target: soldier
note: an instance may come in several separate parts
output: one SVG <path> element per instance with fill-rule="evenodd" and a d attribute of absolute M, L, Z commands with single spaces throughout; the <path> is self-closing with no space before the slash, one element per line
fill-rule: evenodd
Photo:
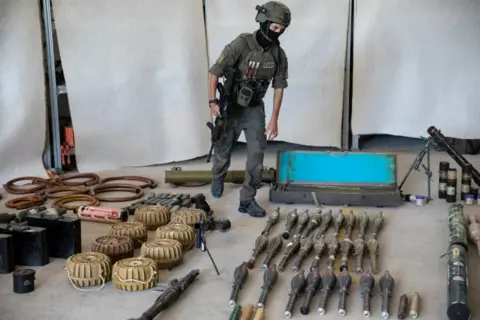
<path fill-rule="evenodd" d="M 277 1 L 270 1 L 261 6 L 256 7 L 257 12 L 256 21 L 260 26 L 258 30 L 253 33 L 245 33 L 241 34 L 225 47 L 214 65 L 210 68 L 209 83 L 209 104 L 212 116 L 218 116 L 220 112 L 216 92 L 218 80 L 224 73 L 225 67 L 235 67 L 235 85 L 233 106 L 229 112 L 227 128 L 215 152 L 212 171 L 214 179 L 211 188 L 212 194 L 216 199 L 222 196 L 224 189 L 224 179 L 230 164 L 231 152 L 242 131 L 245 133 L 248 151 L 246 166 L 245 182 L 240 193 L 240 199 L 239 212 L 247 213 L 253 217 L 265 217 L 265 210 L 255 201 L 256 189 L 261 181 L 261 173 L 263 166 L 264 155 L 267 139 L 274 139 L 278 134 L 278 119 L 283 96 L 283 91 L 287 87 L 288 67 L 287 57 L 278 40 L 279 37 L 289 25 L 291 20 L 291 12 L 287 6 Z M 265 112 L 263 99 L 271 81 L 274 89 L 273 110 L 269 123 L 266 127 Z"/>

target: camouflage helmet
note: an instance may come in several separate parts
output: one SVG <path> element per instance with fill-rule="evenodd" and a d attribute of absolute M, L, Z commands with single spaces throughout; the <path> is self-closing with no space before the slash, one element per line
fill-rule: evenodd
<path fill-rule="evenodd" d="M 256 18 L 256 22 L 260 23 L 264 23 L 268 21 L 270 22 L 277 23 L 284 25 L 288 27 L 291 21 L 291 12 L 289 8 L 284 4 L 278 1 L 270 1 L 261 6 L 257 5 L 256 9 L 258 12 Z"/>

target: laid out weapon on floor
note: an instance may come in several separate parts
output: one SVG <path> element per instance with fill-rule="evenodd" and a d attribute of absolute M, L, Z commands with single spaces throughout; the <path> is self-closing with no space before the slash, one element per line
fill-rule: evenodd
<path fill-rule="evenodd" d="M 306 282 L 304 269 L 302 270 L 294 276 L 291 281 L 290 286 L 289 300 L 288 301 L 285 310 L 284 315 L 287 319 L 292 317 L 292 313 L 295 306 L 295 304 L 301 293 L 304 291 Z"/>
<path fill-rule="evenodd" d="M 283 272 L 289 260 L 297 253 L 300 248 L 301 244 L 300 235 L 295 235 L 293 239 L 287 244 L 285 250 L 281 259 L 277 267 L 278 272 Z"/>
<path fill-rule="evenodd" d="M 126 211 L 129 215 L 133 215 L 136 209 L 143 206 L 150 205 L 161 205 L 169 207 L 180 206 L 186 207 L 190 207 L 192 203 L 195 199 L 188 194 L 163 193 L 157 194 L 152 192 L 146 198 L 132 203 L 128 206 L 123 208 L 122 211 Z"/>
<path fill-rule="evenodd" d="M 265 318 L 265 314 L 264 316 L 265 310 L 264 308 L 257 308 L 257 311 L 256 309 L 255 314 L 253 320 L 264 320 Z"/>
<path fill-rule="evenodd" d="M 395 284 L 394 278 L 393 278 L 388 270 L 386 270 L 379 280 L 380 293 L 381 297 L 381 315 L 383 319 L 388 319 L 390 315 L 390 300 L 392 296 Z"/>
<path fill-rule="evenodd" d="M 352 278 L 348 271 L 348 269 L 343 269 L 340 274 L 338 278 L 339 287 L 339 296 L 338 311 L 339 315 L 344 316 L 346 315 L 347 311 L 346 309 L 347 299 L 352 282 Z"/>
<path fill-rule="evenodd" d="M 307 282 L 305 292 L 305 296 L 301 305 L 300 310 L 301 314 L 305 315 L 309 314 L 310 310 L 310 307 L 312 300 L 316 293 L 319 287 L 321 282 L 321 278 L 319 273 L 318 270 L 313 270 L 315 271 L 312 271 L 308 274 L 306 282 Z"/>
<path fill-rule="evenodd" d="M 301 235 L 301 239 L 303 240 L 307 238 L 321 222 L 321 210 L 318 212 L 316 212 L 310 215 L 309 220 L 305 228 L 302 232 Z"/>
<path fill-rule="evenodd" d="M 170 170 L 165 170 L 165 183 L 178 186 L 182 185 L 195 184 L 210 184 L 213 180 L 213 176 L 211 170 L 184 170 L 180 167 L 174 167 Z M 224 182 L 226 183 L 243 184 L 245 177 L 245 170 L 229 170 L 226 175 Z M 272 184 L 275 180 L 275 169 L 271 168 L 263 168 L 261 174 L 261 183 Z"/>
<path fill-rule="evenodd" d="M 408 315 L 408 297 L 406 294 L 402 294 L 399 299 L 399 303 L 397 313 L 397 318 L 400 319 L 405 319 Z"/>
<path fill-rule="evenodd" d="M 196 248 L 199 248 L 203 252 L 207 253 L 217 274 L 220 275 L 218 268 L 208 248 L 206 239 L 205 232 L 208 228 L 209 224 L 213 223 L 215 224 L 214 220 L 205 213 L 200 215 L 200 221 L 194 225 L 196 231 L 196 235 L 195 242 Z M 228 226 L 227 232 L 230 228 L 230 221 L 226 218 L 225 227 Z"/>
<path fill-rule="evenodd" d="M 321 215 L 321 223 L 319 229 L 316 234 L 316 239 L 319 239 L 327 230 L 330 226 L 333 220 L 332 212 L 329 208 L 329 210 L 323 211 Z"/>
<path fill-rule="evenodd" d="M 357 237 L 354 242 L 354 253 L 356 260 L 356 268 L 355 266 L 356 273 L 360 274 L 363 273 L 363 261 L 365 253 L 366 248 L 365 239 L 365 233 L 368 226 L 369 221 L 369 217 L 367 213 L 368 212 L 364 212 L 362 216 L 358 218 L 358 222 L 357 224 L 358 228 L 358 232 Z"/>
<path fill-rule="evenodd" d="M 244 307 L 241 315 L 240 320 L 250 320 L 253 314 L 254 308 L 252 304 L 249 304 Z"/>
<path fill-rule="evenodd" d="M 281 235 L 275 237 L 270 240 L 266 249 L 266 256 L 264 260 L 262 265 L 262 269 L 265 270 L 269 267 L 271 262 L 281 249 L 283 245 L 283 239 Z"/>
<path fill-rule="evenodd" d="M 236 304 L 233 309 L 229 317 L 229 320 L 240 320 L 240 319 L 242 315 L 242 306 L 240 304 Z"/>
<path fill-rule="evenodd" d="M 236 267 L 236 268 L 234 272 L 234 277 L 233 286 L 229 301 L 229 305 L 230 307 L 234 307 L 239 293 L 245 283 L 247 279 L 249 274 L 246 262 L 242 262 L 242 264 Z"/>
<path fill-rule="evenodd" d="M 456 163 L 462 168 L 471 163 L 466 159 L 458 152 L 454 148 L 447 140 L 447 139 L 441 132 L 441 131 L 434 126 L 432 126 L 427 129 L 428 134 L 433 138 L 435 144 L 444 148 L 445 150 Z M 472 180 L 480 187 L 480 173 L 472 164 Z"/>
<path fill-rule="evenodd" d="M 368 272 L 361 275 L 359 280 L 361 289 L 362 305 L 362 311 L 363 315 L 367 318 L 370 318 L 371 314 L 371 301 L 373 289 L 375 284 L 375 280 L 372 274 L 373 273 Z"/>
<path fill-rule="evenodd" d="M 372 230 L 367 243 L 367 247 L 371 264 L 371 270 L 374 274 L 378 274 L 379 270 L 378 265 L 379 243 L 378 242 L 378 234 L 383 226 L 384 220 L 383 213 L 381 212 L 372 220 Z"/>
<path fill-rule="evenodd" d="M 323 233 L 320 238 L 316 240 L 313 250 L 314 250 L 314 257 L 311 264 L 310 269 L 310 271 L 318 270 L 318 269 L 320 262 L 321 256 L 323 255 L 327 248 L 327 243 L 325 239 L 325 235 Z"/>
<path fill-rule="evenodd" d="M 340 250 L 341 254 L 340 271 L 343 271 L 344 269 L 348 269 L 348 260 L 351 253 L 353 247 L 353 243 L 351 239 L 353 229 L 355 225 L 356 218 L 352 211 L 350 211 L 345 220 L 345 236 L 341 243 L 341 247 Z"/>
<path fill-rule="evenodd" d="M 335 273 L 331 270 L 328 271 L 321 275 L 322 280 L 321 283 L 322 287 L 321 290 L 321 294 L 317 309 L 317 311 L 320 315 L 324 315 L 326 312 L 326 307 L 330 296 L 336 285 L 337 281 L 337 279 Z"/>
<path fill-rule="evenodd" d="M 224 83 L 217 83 L 217 90 L 219 94 L 218 103 L 220 114 L 216 117 L 214 122 L 207 122 L 206 125 L 210 129 L 211 133 L 211 145 L 206 162 L 209 163 L 214 149 L 221 141 L 222 136 L 224 135 L 227 124 L 228 118 L 228 114 L 231 108 L 232 102 L 232 96 L 234 92 L 235 74 L 235 68 L 231 67 L 226 67 L 223 71 Z"/>
<path fill-rule="evenodd" d="M 268 239 L 267 235 L 262 233 L 261 235 L 257 237 L 253 251 L 251 256 L 247 263 L 247 268 L 252 270 L 256 262 L 257 257 L 262 253 L 264 252 L 267 247 L 268 243 Z"/>
<path fill-rule="evenodd" d="M 420 295 L 416 292 L 412 294 L 409 310 L 409 317 L 413 319 L 417 319 L 419 317 L 420 305 Z"/>
<path fill-rule="evenodd" d="M 271 212 L 268 216 L 266 225 L 261 234 L 266 234 L 267 236 L 270 232 L 273 226 L 275 226 L 279 220 L 280 216 L 280 208 L 277 207 L 276 209 Z"/>
<path fill-rule="evenodd" d="M 195 280 L 199 274 L 199 270 L 193 270 L 184 277 L 180 279 L 175 279 L 170 282 L 168 286 L 157 299 L 153 305 L 138 318 L 129 320 L 153 320 L 163 311 L 175 303 L 179 298 L 189 287 Z"/>
<path fill-rule="evenodd" d="M 300 238 L 301 236 L 301 234 L 306 226 L 308 222 L 310 217 L 308 211 L 309 210 L 304 210 L 303 212 L 299 214 L 297 221 L 295 233 L 296 236 L 297 234 Z"/>
<path fill-rule="evenodd" d="M 337 253 L 339 249 L 339 243 L 338 238 L 334 236 L 331 240 L 327 242 L 327 249 L 328 255 L 327 266 L 327 270 L 333 270 L 333 268 L 336 258 Z"/>
<path fill-rule="evenodd" d="M 277 282 L 278 278 L 278 272 L 276 268 L 276 267 L 275 263 L 273 266 L 264 271 L 263 280 L 263 284 L 262 289 L 257 305 L 258 308 L 263 308 L 265 307 L 268 296 L 273 288 Z"/>
<path fill-rule="evenodd" d="M 301 244 L 298 254 L 293 263 L 292 270 L 295 273 L 299 271 L 302 264 L 313 248 L 314 243 L 313 238 L 313 236 L 311 236 L 307 238 Z"/>
<path fill-rule="evenodd" d="M 288 213 L 286 223 L 285 228 L 282 234 L 282 237 L 285 239 L 289 239 L 291 231 L 292 231 L 296 224 L 298 219 L 298 216 L 297 209 L 292 209 L 294 210 Z"/>
<path fill-rule="evenodd" d="M 334 224 L 334 230 L 333 235 L 334 237 L 338 237 L 339 232 L 343 225 L 345 220 L 345 217 L 341 208 L 335 217 Z"/>

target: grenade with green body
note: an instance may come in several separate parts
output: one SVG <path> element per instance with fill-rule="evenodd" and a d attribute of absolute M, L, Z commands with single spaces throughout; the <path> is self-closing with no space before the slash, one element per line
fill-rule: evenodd
<path fill-rule="evenodd" d="M 294 209 L 294 210 L 288 213 L 285 228 L 282 234 L 283 239 L 289 239 L 290 235 L 290 234 L 292 230 L 296 224 L 298 219 L 298 216 L 297 209 Z"/>
<path fill-rule="evenodd" d="M 306 239 L 304 241 L 300 248 L 299 252 L 293 263 L 292 270 L 293 272 L 297 272 L 300 270 L 300 266 L 311 251 L 314 244 L 312 235 Z"/>
<path fill-rule="evenodd" d="M 243 262 L 241 265 L 237 266 L 234 272 L 234 277 L 233 286 L 229 301 L 229 306 L 233 307 L 236 303 L 237 298 L 239 293 L 247 279 L 249 274 L 248 272 L 247 263 Z"/>
<path fill-rule="evenodd" d="M 307 225 L 303 231 L 301 235 L 302 240 L 306 239 L 321 222 L 321 209 L 320 212 L 313 213 L 310 217 L 308 222 Z"/>
<path fill-rule="evenodd" d="M 334 229 L 333 236 L 336 237 L 337 237 L 344 223 L 345 219 L 345 217 L 342 210 L 340 209 L 335 218 L 334 223 Z"/>
<path fill-rule="evenodd" d="M 267 235 L 263 234 L 258 237 L 257 237 L 251 258 L 248 260 L 247 265 L 248 268 L 251 269 L 253 268 L 256 262 L 257 257 L 265 250 L 268 244 L 268 240 Z"/>
<path fill-rule="evenodd" d="M 281 249 L 283 244 L 283 239 L 281 235 L 275 237 L 270 240 L 266 249 L 266 256 L 264 261 L 262 265 L 262 269 L 265 270 L 267 269 L 273 259 L 278 253 Z"/>
<path fill-rule="evenodd" d="M 319 239 L 327 230 L 330 226 L 333 220 L 333 217 L 331 213 L 332 212 L 331 210 L 327 210 L 327 211 L 322 212 L 321 219 L 321 223 L 319 229 L 316 234 L 316 239 Z"/>
<path fill-rule="evenodd" d="M 378 237 L 378 235 L 381 230 L 383 226 L 384 221 L 384 217 L 382 212 L 381 212 L 375 216 L 371 223 L 372 224 L 370 238 L 374 238 L 377 239 Z"/>
<path fill-rule="evenodd" d="M 315 242 L 313 250 L 314 250 L 314 259 L 313 259 L 311 264 L 310 271 L 313 271 L 318 269 L 321 257 L 327 248 L 327 243 L 325 239 L 325 235 L 323 233 L 320 238 Z"/>
<path fill-rule="evenodd" d="M 342 241 L 340 250 L 341 252 L 341 256 L 340 271 L 343 271 L 344 269 L 348 269 L 348 260 L 353 247 L 353 244 L 350 238 L 351 238 L 352 232 L 355 225 L 356 219 L 356 218 L 352 211 L 350 211 L 345 220 L 345 236 L 343 240 Z"/>
<path fill-rule="evenodd" d="M 293 256 L 293 255 L 297 253 L 300 248 L 301 244 L 300 237 L 299 235 L 295 235 L 293 240 L 288 243 L 286 247 L 283 255 L 277 267 L 277 268 L 279 272 L 283 272 L 288 262 Z"/>
<path fill-rule="evenodd" d="M 327 243 L 328 251 L 327 270 L 332 270 L 335 262 L 337 251 L 338 253 L 339 246 L 339 242 L 337 238 L 338 237 L 334 237 Z"/>
<path fill-rule="evenodd" d="M 264 271 L 263 281 L 264 281 L 259 299 L 257 305 L 258 308 L 264 308 L 269 294 L 278 280 L 278 272 L 275 265 L 273 265 L 273 266 Z"/>
<path fill-rule="evenodd" d="M 358 234 L 356 239 L 354 242 L 354 254 L 356 258 L 356 272 L 359 274 L 363 273 L 363 261 L 366 248 L 366 245 L 364 240 L 366 228 L 368 227 L 369 218 L 367 213 L 365 212 L 358 220 L 357 227 L 358 225 Z"/>
<path fill-rule="evenodd" d="M 308 210 L 304 210 L 299 216 L 297 222 L 296 229 L 294 234 L 300 238 L 301 234 L 306 226 L 308 222 L 310 217 L 309 218 Z"/>
<path fill-rule="evenodd" d="M 268 215 L 267 223 L 263 231 L 262 230 L 262 234 L 268 235 L 270 233 L 271 229 L 274 225 L 276 225 L 279 220 L 280 214 L 280 208 L 277 207 L 277 208 Z"/>

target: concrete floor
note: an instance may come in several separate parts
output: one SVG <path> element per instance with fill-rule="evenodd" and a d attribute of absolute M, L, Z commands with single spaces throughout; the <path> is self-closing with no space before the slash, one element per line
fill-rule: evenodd
<path fill-rule="evenodd" d="M 380 266 L 382 271 L 388 268 L 396 281 L 395 294 L 392 300 L 392 318 L 396 316 L 399 294 L 419 292 L 422 297 L 421 319 L 428 320 L 448 319 L 445 314 L 446 296 L 446 259 L 441 257 L 447 247 L 447 204 L 439 199 L 424 207 L 417 207 L 413 204 L 406 204 L 398 208 L 384 210 L 386 221 L 380 236 L 381 251 Z M 218 217 L 228 217 L 232 222 L 232 230 L 227 233 L 208 233 L 207 243 L 222 275 L 217 276 L 207 254 L 195 249 L 185 254 L 184 264 L 171 271 L 161 271 L 160 281 L 165 282 L 174 277 L 180 277 L 195 268 L 200 269 L 200 277 L 176 304 L 156 319 L 174 320 L 187 319 L 226 320 L 231 310 L 228 305 L 228 297 L 230 293 L 234 268 L 249 257 L 254 241 L 265 224 L 265 219 L 254 219 L 237 212 L 239 186 L 229 184 L 222 199 L 212 200 L 209 193 L 209 187 L 173 189 L 161 182 L 157 191 L 195 193 L 204 192 Z M 40 320 L 54 319 L 59 320 L 123 320 L 138 316 L 155 301 L 158 292 L 121 292 L 109 284 L 101 291 L 83 292 L 75 290 L 68 282 L 62 259 L 53 259 L 46 267 L 37 268 L 36 290 L 30 294 L 18 295 L 12 293 L 12 275 L 0 275 L 0 319 L 5 320 L 35 319 Z M 292 272 L 288 270 L 282 274 L 267 304 L 266 319 L 282 319 Z M 239 303 L 256 303 L 262 283 L 262 273 L 258 268 L 251 271 L 248 282 L 240 294 Z M 173 165 L 150 167 L 100 173 L 102 177 L 133 174 L 147 176 L 163 182 L 165 170 Z M 107 232 L 109 226 L 97 223 L 82 222 L 83 250 L 88 251 L 93 240 Z M 358 284 L 353 284 L 348 302 L 348 314 L 344 319 L 363 319 Z M 469 275 L 469 287 L 470 305 L 474 311 L 480 312 L 479 278 L 478 273 L 472 271 Z M 405 186 L 405 191 L 418 194 L 426 194 L 425 174 L 414 172 Z M 415 157 L 414 153 L 399 153 L 398 158 L 398 172 L 400 180 Z M 335 293 L 331 300 L 324 319 L 337 319 L 336 306 L 338 298 Z M 447 155 L 434 153 L 432 157 L 432 169 L 435 175 L 438 168 L 438 162 L 444 160 L 454 163 Z M 203 159 L 180 164 L 185 169 L 208 169 Z M 258 193 L 259 203 L 272 210 L 275 206 L 268 203 L 268 188 L 264 187 Z M 380 300 L 377 291 L 373 299 L 373 319 L 380 318 Z M 232 168 L 243 169 L 245 157 L 240 150 L 232 163 Z M 477 270 L 479 259 L 475 250 L 471 250 L 469 261 L 470 270 Z M 269 152 L 264 163 L 269 166 L 275 166 L 274 152 Z M 316 312 L 306 316 L 299 315 L 298 306 L 294 313 L 295 318 L 317 318 Z M 274 234 L 278 234 L 283 228 L 283 220 L 274 229 Z M 466 157 L 478 166 L 480 157 Z M 436 199 L 437 180 L 433 179 L 432 185 Z M 478 206 L 466 207 L 466 212 L 479 210 Z M 376 213 L 379 209 L 367 208 L 367 212 Z M 0 202 L 0 212 L 4 211 L 3 202 Z M 283 212 L 292 206 L 281 206 Z M 313 209 L 313 206 L 298 206 L 304 208 Z M 303 266 L 310 265 L 311 258 Z"/>

